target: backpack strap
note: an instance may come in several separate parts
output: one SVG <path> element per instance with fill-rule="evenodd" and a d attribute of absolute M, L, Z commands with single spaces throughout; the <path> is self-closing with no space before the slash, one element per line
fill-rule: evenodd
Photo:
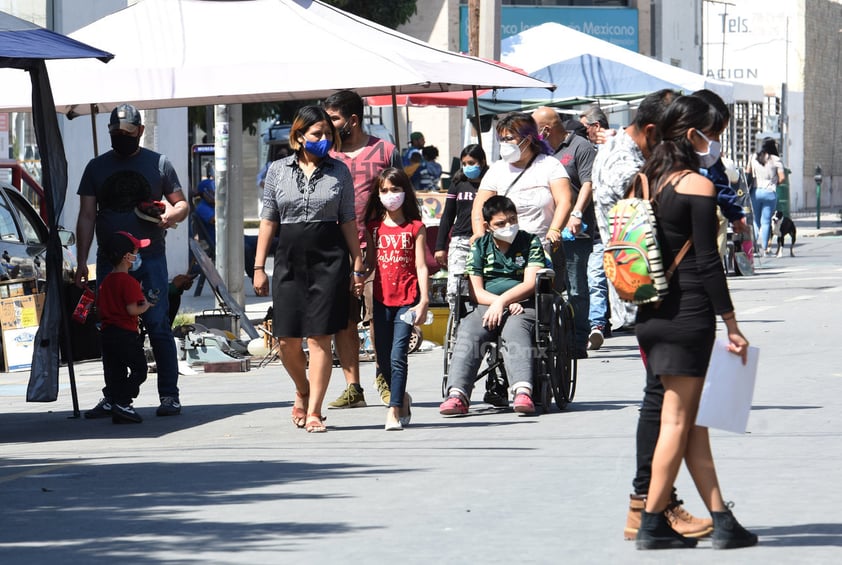
<path fill-rule="evenodd" d="M 692 245 L 692 233 L 691 235 L 679 251 L 671 265 L 664 275 L 668 283 L 670 281 L 675 271 L 689 250 Z"/>

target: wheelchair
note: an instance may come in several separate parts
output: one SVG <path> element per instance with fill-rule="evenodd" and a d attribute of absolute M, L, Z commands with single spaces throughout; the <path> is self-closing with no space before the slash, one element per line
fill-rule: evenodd
<path fill-rule="evenodd" d="M 573 308 L 554 287 L 555 272 L 551 269 L 541 269 L 536 276 L 535 298 L 536 320 L 534 334 L 535 349 L 538 353 L 533 370 L 533 402 L 545 412 L 549 412 L 552 400 L 561 411 L 574 399 L 578 368 L 574 353 Z M 485 366 L 476 374 L 475 383 L 484 378 L 486 389 L 483 401 L 496 407 L 508 407 L 508 382 L 500 347 L 499 336 L 497 343 L 490 346 L 485 353 Z M 467 297 L 460 292 L 457 296 L 455 308 L 450 312 L 444 343 L 444 361 L 442 385 L 442 396 L 446 398 L 448 393 L 448 377 L 454 348 L 461 319 L 467 315 Z M 460 289 L 466 286 L 460 283 Z"/>

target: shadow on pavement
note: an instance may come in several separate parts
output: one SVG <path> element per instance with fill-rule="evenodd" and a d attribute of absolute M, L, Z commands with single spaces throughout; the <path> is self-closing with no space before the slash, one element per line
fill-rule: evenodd
<path fill-rule="evenodd" d="M 140 424 L 113 425 L 110 418 L 87 420 L 82 417 L 72 418 L 72 410 L 50 411 L 39 413 L 0 413 L 0 444 L 9 443 L 31 443 L 80 439 L 147 438 L 157 437 L 177 431 L 199 426 L 215 421 L 264 409 L 291 406 L 291 402 L 268 402 L 264 403 L 240 404 L 194 405 L 184 406 L 181 416 L 157 417 L 155 413 L 156 407 L 140 407 L 136 410 L 145 420 Z"/>
<path fill-rule="evenodd" d="M 808 546 L 842 546 L 842 524 L 836 523 L 821 523 L 819 524 L 800 524 L 788 526 L 779 526 L 764 528 L 753 528 L 749 526 L 749 530 L 757 534 L 760 539 L 759 544 L 763 546 L 789 547 Z"/>
<path fill-rule="evenodd" d="M 343 489 L 340 481 L 364 478 L 374 479 L 405 470 L 348 464 L 318 464 L 278 461 L 171 463 L 71 463 L 38 475 L 38 469 L 44 467 L 44 460 L 0 460 L 4 473 L 15 472 L 16 478 L 4 486 L 2 497 L 4 525 L 0 530 L 0 561 L 7 563 L 45 563 L 53 561 L 60 550 L 62 563 L 129 562 L 133 563 L 192 562 L 198 553 L 203 555 L 254 554 L 256 563 L 268 547 L 277 558 L 279 551 L 296 551 L 327 536 L 350 534 L 375 527 L 358 525 L 329 516 L 310 522 L 295 521 L 293 514 L 309 501 L 344 499 L 351 489 Z M 310 481 L 310 486 L 295 486 L 299 493 L 284 492 L 290 484 Z M 266 509 L 254 516 L 255 503 Z"/>

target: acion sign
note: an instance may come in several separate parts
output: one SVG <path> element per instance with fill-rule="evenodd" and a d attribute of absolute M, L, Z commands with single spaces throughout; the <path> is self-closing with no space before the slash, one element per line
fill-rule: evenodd
<path fill-rule="evenodd" d="M 638 10 L 629 8 L 579 8 L 552 6 L 501 6 L 501 40 L 542 24 L 551 22 L 558 23 L 603 40 L 636 52 L 638 51 Z M 468 53 L 468 7 L 464 5 L 460 7 L 460 51 Z"/>
<path fill-rule="evenodd" d="M 795 8 L 787 2 L 774 3 L 763 0 L 744 0 L 738 3 L 704 2 L 704 75 L 710 78 L 763 84 L 770 87 L 776 87 L 788 80 L 786 73 L 787 50 L 786 25 L 782 23 L 795 16 Z"/>

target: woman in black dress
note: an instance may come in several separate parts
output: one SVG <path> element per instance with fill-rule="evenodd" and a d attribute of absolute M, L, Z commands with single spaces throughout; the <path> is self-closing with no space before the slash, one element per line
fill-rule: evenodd
<path fill-rule="evenodd" d="M 711 141 L 702 132 L 710 130 L 717 117 L 715 112 L 704 100 L 683 95 L 672 102 L 658 127 L 661 141 L 642 169 L 654 194 L 654 204 L 664 265 L 670 265 L 688 239 L 692 244 L 670 281 L 668 294 L 659 305 L 644 305 L 638 309 L 636 335 L 649 367 L 662 382 L 665 390 L 659 435 L 652 463 L 652 476 L 637 540 L 638 549 L 694 547 L 697 540 L 683 537 L 671 528 L 665 513 L 681 463 L 685 461 L 700 494 L 714 520 L 713 544 L 715 548 L 745 547 L 757 543 L 757 537 L 738 524 L 723 501 L 713 461 L 707 428 L 694 425 L 716 331 L 715 315 L 719 315 L 725 324 L 730 351 L 746 359 L 748 343 L 738 328 L 717 246 L 716 192 L 712 183 L 697 172 L 700 166 L 700 157 L 709 153 Z M 636 179 L 634 187 L 640 193 L 640 180 Z"/>
<path fill-rule="evenodd" d="M 349 284 L 359 296 L 362 291 L 365 275 L 355 224 L 354 189 L 351 175 L 346 165 L 330 157 L 328 151 L 340 140 L 330 118 L 319 106 L 305 106 L 296 113 L 289 135 L 289 143 L 295 154 L 271 163 L 266 176 L 253 279 L 256 295 L 268 295 L 269 285 L 264 269 L 270 243 L 277 232 L 278 240 L 273 273 L 273 335 L 279 339 L 282 362 L 297 387 L 292 416 L 293 424 L 310 432 L 326 432 L 320 412 L 332 369 L 331 336 L 347 325 L 349 309 Z M 309 352 L 309 380 L 307 374 L 307 359 L 301 345 L 301 338 L 306 338 Z"/>

